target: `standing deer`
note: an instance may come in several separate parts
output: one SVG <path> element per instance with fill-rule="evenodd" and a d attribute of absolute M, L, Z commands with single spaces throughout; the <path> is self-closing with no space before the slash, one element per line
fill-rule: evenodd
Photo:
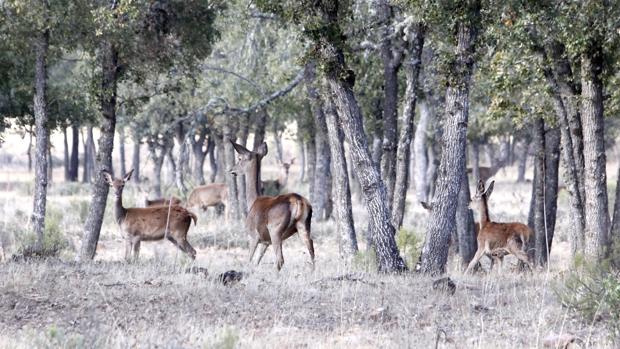
<path fill-rule="evenodd" d="M 282 189 L 286 188 L 288 181 L 290 168 L 294 163 L 295 158 L 293 158 L 288 162 L 280 162 L 281 169 L 278 180 L 269 180 L 261 181 L 261 186 L 262 188 L 261 195 L 266 195 L 273 196 L 277 195 L 281 193 Z"/>
<path fill-rule="evenodd" d="M 124 234 L 126 241 L 126 247 L 125 258 L 130 262 L 132 250 L 134 260 L 138 259 L 141 241 L 150 241 L 161 240 L 165 237 L 194 260 L 197 253 L 187 240 L 187 235 L 192 219 L 197 224 L 197 216 L 181 206 L 160 206 L 141 208 L 124 208 L 122 202 L 122 195 L 125 184 L 130 178 L 133 173 L 133 169 L 121 179 L 114 179 L 106 170 L 102 171 L 104 178 L 113 190 L 115 198 L 114 214 L 115 220 Z"/>
<path fill-rule="evenodd" d="M 213 183 L 194 188 L 189 194 L 186 206 L 188 208 L 199 208 L 206 212 L 209 207 L 216 207 L 218 209 L 226 204 L 228 197 L 228 187 L 226 183 Z"/>
<path fill-rule="evenodd" d="M 480 228 L 477 238 L 478 248 L 472 260 L 464 273 L 469 273 L 484 255 L 494 258 L 502 257 L 507 254 L 512 254 L 528 266 L 532 270 L 527 254 L 523 250 L 533 233 L 528 226 L 521 223 L 500 223 L 492 222 L 489 217 L 488 204 L 488 200 L 494 188 L 494 182 L 493 180 L 485 190 L 484 181 L 479 180 L 476 194 L 472 200 L 471 204 L 478 203 L 478 209 L 480 216 Z"/>
<path fill-rule="evenodd" d="M 249 261 L 251 261 L 259 243 L 261 244 L 257 266 L 260 262 L 269 244 L 273 245 L 277 261 L 276 266 L 279 271 L 284 263 L 282 251 L 282 242 L 294 234 L 299 233 L 309 252 L 313 268 L 314 268 L 314 252 L 313 241 L 310 236 L 311 228 L 312 207 L 307 199 L 298 194 L 294 193 L 275 196 L 263 196 L 259 197 L 260 171 L 261 160 L 268 152 L 266 143 L 262 143 L 255 152 L 249 150 L 242 146 L 231 141 L 234 148 L 238 155 L 238 163 L 229 171 L 234 175 L 243 173 L 246 177 L 246 195 L 247 203 L 250 209 L 246 218 L 246 227 L 250 235 L 250 250 Z"/>

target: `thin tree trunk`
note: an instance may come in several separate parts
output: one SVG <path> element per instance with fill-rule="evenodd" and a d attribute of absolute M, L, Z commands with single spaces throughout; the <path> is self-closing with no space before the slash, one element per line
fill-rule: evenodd
<path fill-rule="evenodd" d="M 226 175 L 225 173 L 226 169 L 225 164 L 225 146 L 223 143 L 223 136 L 216 131 L 214 133 L 214 143 L 215 141 L 217 171 L 215 177 L 215 182 L 220 183 L 224 183 Z"/>
<path fill-rule="evenodd" d="M 267 112 L 264 108 L 257 111 L 255 115 L 256 118 L 255 123 L 253 150 L 256 151 L 259 146 L 264 142 L 266 126 L 267 126 L 268 116 Z"/>
<path fill-rule="evenodd" d="M 126 167 L 126 162 L 125 143 L 126 139 L 124 127 L 119 127 L 118 129 L 119 141 L 119 150 L 120 172 L 120 176 L 123 177 L 125 176 L 127 172 Z"/>
<path fill-rule="evenodd" d="M 424 29 L 422 24 L 414 24 L 412 30 L 408 44 L 408 58 L 405 64 L 406 68 L 405 71 L 407 83 L 404 100 L 404 104 L 401 125 L 401 131 L 398 143 L 395 181 L 393 193 L 392 214 L 392 221 L 396 228 L 401 228 L 404 216 L 407 191 L 409 184 L 409 162 L 411 158 L 411 144 L 413 135 L 416 98 L 421 61 L 421 57 L 424 41 Z"/>
<path fill-rule="evenodd" d="M 83 163 L 82 182 L 87 184 L 88 180 L 88 165 L 87 167 L 89 153 L 88 155 L 88 145 L 85 135 L 84 137 L 83 129 L 79 131 L 83 132 L 82 133 L 82 143 L 84 156 L 83 157 Z"/>
<path fill-rule="evenodd" d="M 446 92 L 446 101 L 441 160 L 432 211 L 428 222 L 425 243 L 422 252 L 422 271 L 431 274 L 440 274 L 445 272 L 448 254 L 448 244 L 450 237 L 450 233 L 456 229 L 455 218 L 458 201 L 453 199 L 458 195 L 462 181 L 462 174 L 465 170 L 466 138 L 469 107 L 469 88 L 474 60 L 474 42 L 477 28 L 472 24 L 458 23 L 455 70 L 450 73 L 449 80 L 450 82 Z M 470 16 L 479 16 L 479 10 L 477 5 L 473 5 L 475 14 Z"/>
<path fill-rule="evenodd" d="M 351 196 L 348 177 L 344 146 L 344 135 L 341 128 L 336 111 L 330 100 L 326 97 L 326 106 L 325 111 L 327 128 L 332 161 L 332 166 L 334 178 L 339 178 L 333 184 L 333 193 L 336 216 L 336 223 L 338 234 L 340 237 L 340 250 L 341 256 L 350 261 L 358 250 L 357 239 L 353 222 Z"/>
<path fill-rule="evenodd" d="M 533 195 L 531 201 L 533 201 L 533 213 L 529 213 L 533 218 L 534 241 L 533 242 L 534 248 L 528 255 L 534 258 L 536 265 L 542 265 L 540 258 L 542 251 L 546 249 L 545 244 L 546 236 L 547 232 L 545 226 L 545 170 L 545 148 L 544 123 L 542 118 L 539 118 L 534 121 L 534 141 L 536 145 L 535 160 L 535 173 L 533 185 Z"/>
<path fill-rule="evenodd" d="M 98 242 L 106 204 L 109 187 L 101 174 L 102 170 L 112 171 L 112 157 L 116 120 L 116 101 L 118 70 L 118 55 L 115 47 L 110 42 L 104 41 L 101 46 L 102 66 L 102 75 L 101 108 L 102 114 L 101 129 L 101 133 L 97 158 L 97 172 L 95 175 L 96 180 L 93 186 L 93 194 L 91 203 L 86 220 L 82 244 L 79 259 L 85 260 L 94 258 Z"/>
<path fill-rule="evenodd" d="M 185 184 L 185 178 L 184 174 L 186 173 L 188 167 L 189 159 L 188 148 L 186 138 L 191 130 L 187 130 L 183 123 L 178 123 L 175 132 L 175 138 L 179 148 L 177 161 L 177 165 L 174 172 L 175 184 L 181 195 L 184 198 L 187 194 L 188 190 Z M 171 155 L 171 160 L 172 158 L 172 152 Z"/>
<path fill-rule="evenodd" d="M 50 141 L 49 143 L 49 135 L 48 138 L 48 144 L 47 155 L 48 163 L 47 172 L 48 184 L 50 187 L 53 182 L 53 171 L 54 167 L 52 151 L 52 146 Z"/>
<path fill-rule="evenodd" d="M 78 181 L 79 165 L 79 129 L 77 125 L 72 125 L 72 144 L 70 162 L 69 168 L 71 173 L 69 175 L 70 181 L 74 182 Z"/>
<path fill-rule="evenodd" d="M 87 154 L 85 154 L 85 160 L 86 172 L 87 176 L 85 177 L 84 182 L 93 182 L 95 178 L 95 154 L 96 152 L 93 131 L 93 127 L 89 126 L 87 130 L 87 139 L 86 143 L 87 149 Z"/>
<path fill-rule="evenodd" d="M 239 207 L 239 198 L 237 184 L 235 177 L 227 173 L 226 172 L 225 178 L 228 188 L 228 200 L 226 207 L 227 216 L 232 219 L 237 220 L 241 219 Z M 223 149 L 224 153 L 222 153 L 224 162 L 223 168 L 232 168 L 235 163 L 235 151 L 231 142 L 235 139 L 233 137 L 234 131 L 230 124 L 225 122 L 223 125 Z"/>
<path fill-rule="evenodd" d="M 315 181 L 316 159 L 316 144 L 315 137 L 314 122 L 309 130 L 309 138 L 306 143 L 307 165 L 308 182 L 309 198 L 311 203 L 315 201 L 314 194 L 315 196 Z"/>
<path fill-rule="evenodd" d="M 606 183 L 606 159 L 604 137 L 603 99 L 603 83 L 601 79 L 603 64 L 602 48 L 594 43 L 593 47 L 581 57 L 582 103 L 581 117 L 583 129 L 585 173 L 585 201 L 586 205 L 585 246 L 586 257 L 599 260 L 605 257 L 609 241 L 608 237 L 609 225 L 608 197 Z"/>
<path fill-rule="evenodd" d="M 152 189 L 155 193 L 155 196 L 158 198 L 162 197 L 161 184 L 161 174 L 165 158 L 168 152 L 169 142 L 166 138 L 164 144 L 160 146 L 154 141 L 149 141 L 148 144 L 149 151 L 153 162 L 153 177 Z M 160 154 L 157 153 L 158 148 L 160 148 Z"/>
<path fill-rule="evenodd" d="M 210 183 L 214 183 L 216 178 L 218 167 L 217 169 L 217 164 L 215 156 L 215 150 L 216 146 L 215 144 L 213 131 L 212 131 L 207 140 L 207 154 L 209 159 L 209 163 L 211 171 L 209 177 L 209 181 Z"/>
<path fill-rule="evenodd" d="M 560 146 L 560 140 L 561 136 L 559 127 L 555 127 L 546 130 L 545 135 L 545 222 L 546 230 L 545 239 L 541 238 L 543 249 L 539 250 L 539 254 L 537 260 L 539 265 L 547 265 L 552 246 L 555 230 L 557 215 L 557 206 L 559 178 Z"/>
<path fill-rule="evenodd" d="M 136 183 L 140 183 L 141 170 L 140 161 L 140 139 L 138 136 L 134 136 L 133 142 L 132 163 L 132 168 L 134 171 L 132 178 L 132 180 Z"/>
<path fill-rule="evenodd" d="M 32 152 L 33 136 L 33 132 L 32 127 L 31 127 L 28 133 L 28 136 L 29 140 L 27 149 L 28 165 L 28 172 L 30 173 L 32 170 Z"/>
<path fill-rule="evenodd" d="M 612 243 L 620 244 L 620 164 L 618 170 L 618 174 L 616 182 L 615 200 L 613 212 L 613 218 L 610 233 L 610 238 L 612 241 Z M 615 246 L 620 246 L 619 244 Z"/>
<path fill-rule="evenodd" d="M 198 139 L 191 137 L 192 143 L 192 149 L 194 156 L 194 160 L 193 173 L 194 181 L 200 185 L 205 185 L 206 181 L 204 175 L 204 164 L 206 157 L 209 152 L 209 144 L 206 145 L 206 149 L 204 150 L 207 137 L 209 131 L 207 127 L 203 126 L 200 130 L 198 135 Z"/>
<path fill-rule="evenodd" d="M 247 189 L 246 184 L 246 178 L 245 174 L 240 174 L 236 176 L 238 191 L 238 197 L 240 213 L 241 217 L 246 217 L 249 210 L 246 192 Z M 246 114 L 239 120 L 240 124 L 239 141 L 238 143 L 245 147 L 247 144 L 247 140 L 249 136 L 249 118 L 247 114 Z"/>
<path fill-rule="evenodd" d="M 302 138 L 298 135 L 297 146 L 298 144 L 298 165 L 300 170 L 299 179 L 299 183 L 303 183 L 305 180 L 305 168 L 306 164 L 305 153 L 304 142 Z"/>
<path fill-rule="evenodd" d="M 472 170 L 472 179 L 473 177 L 475 183 L 481 179 L 480 174 L 480 142 L 476 139 L 471 142 L 472 152 L 472 162 L 471 166 Z"/>
<path fill-rule="evenodd" d="M 71 180 L 71 174 L 69 148 L 68 143 L 67 128 L 63 126 L 63 145 L 64 155 L 63 159 L 64 171 L 64 178 L 67 183 Z"/>
<path fill-rule="evenodd" d="M 465 170 L 462 175 L 461 184 L 458 196 L 458 204 L 456 214 L 456 229 L 457 241 L 453 241 L 453 245 L 458 245 L 458 252 L 461 258 L 462 267 L 466 268 L 469 263 L 472 259 L 477 249 L 477 237 L 475 231 L 473 212 L 469 207 L 470 199 L 469 178 Z"/>
<path fill-rule="evenodd" d="M 48 173 L 49 135 L 47 101 L 47 81 L 48 77 L 47 68 L 47 59 L 49 44 L 49 31 L 45 30 L 44 32 L 40 33 L 36 39 L 35 48 L 36 59 L 35 60 L 35 90 L 34 101 L 35 127 L 36 137 L 35 170 L 35 185 L 33 205 L 33 210 L 31 220 L 36 238 L 34 249 L 40 251 L 43 247 L 47 195 Z"/>
<path fill-rule="evenodd" d="M 414 161 L 414 181 L 417 200 L 421 202 L 427 201 L 428 187 L 427 169 L 428 165 L 427 151 L 428 125 L 431 118 L 429 107 L 427 102 L 425 99 L 421 99 L 418 104 L 420 112 L 420 117 L 416 128 L 413 145 Z"/>
<path fill-rule="evenodd" d="M 518 161 L 518 166 L 517 183 L 525 183 L 525 174 L 527 166 L 527 161 L 530 145 L 530 141 L 524 140 L 521 145 L 521 150 L 517 153 Z"/>

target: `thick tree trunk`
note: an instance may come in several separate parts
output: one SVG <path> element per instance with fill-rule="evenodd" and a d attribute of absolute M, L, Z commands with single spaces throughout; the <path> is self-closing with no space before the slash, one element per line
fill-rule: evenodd
<path fill-rule="evenodd" d="M 66 127 L 63 127 L 63 148 L 64 152 L 63 156 L 64 178 L 66 182 L 69 182 L 71 178 L 71 168 L 69 150 L 68 142 L 67 129 Z"/>
<path fill-rule="evenodd" d="M 453 199 L 458 196 L 462 181 L 462 174 L 465 170 L 466 140 L 469 105 L 469 88 L 473 65 L 474 39 L 477 29 L 472 25 L 458 23 L 455 70 L 450 72 L 449 83 L 446 93 L 446 106 L 444 124 L 441 159 L 436 187 L 435 199 L 433 201 L 433 209 L 427 225 L 425 244 L 422 251 L 422 271 L 431 274 L 440 274 L 445 272 L 448 254 L 448 245 L 451 233 L 456 229 L 455 218 L 458 200 Z M 475 16 L 480 15 L 477 8 Z"/>
<path fill-rule="evenodd" d="M 69 178 L 70 181 L 74 182 L 78 181 L 79 167 L 79 129 L 77 125 L 72 125 L 72 143 L 70 160 L 69 169 L 70 169 Z"/>
<path fill-rule="evenodd" d="M 340 126 L 337 113 L 331 101 L 326 97 L 326 106 L 325 110 L 326 118 L 326 123 L 329 141 L 329 147 L 331 152 L 333 175 L 339 180 L 333 181 L 333 193 L 336 216 L 336 223 L 338 234 L 340 237 L 340 250 L 341 256 L 350 261 L 358 250 L 357 239 L 353 222 L 351 196 L 348 177 L 344 146 L 344 135 Z"/>
<path fill-rule="evenodd" d="M 125 176 L 127 172 L 126 167 L 126 158 L 125 145 L 126 139 L 124 127 L 119 127 L 118 129 L 119 147 L 120 177 L 124 177 Z"/>
<path fill-rule="evenodd" d="M 364 195 L 364 202 L 368 212 L 371 229 L 372 244 L 375 248 L 379 272 L 401 272 L 407 270 L 406 264 L 400 256 L 395 239 L 395 230 L 391 222 L 391 217 L 388 205 L 386 187 L 381 179 L 379 171 L 371 157 L 366 136 L 364 132 L 361 112 L 349 82 L 344 80 L 335 70 L 327 73 L 327 82 L 332 94 L 347 142 L 350 146 L 351 158 Z M 339 71 L 345 71 L 344 56 L 342 51 L 328 44 L 329 56 L 335 57 Z"/>
<path fill-rule="evenodd" d="M 534 239 L 530 239 L 530 243 L 534 249 L 528 249 L 530 258 L 535 260 L 536 265 L 541 265 L 539 258 L 543 249 L 546 249 L 545 242 L 547 232 L 545 226 L 545 148 L 544 123 L 542 118 L 538 118 L 533 123 L 535 151 L 535 171 L 529 217 L 532 221 L 532 228 L 534 232 Z"/>
<path fill-rule="evenodd" d="M 428 103 L 425 99 L 421 99 L 419 103 L 420 117 L 416 130 L 413 144 L 414 162 L 414 181 L 417 200 L 421 202 L 427 201 L 428 187 L 427 171 L 428 163 L 427 152 L 428 126 L 431 116 Z"/>
<path fill-rule="evenodd" d="M 45 30 L 44 32 L 40 33 L 36 39 L 35 46 L 35 85 L 34 106 L 35 122 L 36 142 L 35 165 L 35 184 L 33 206 L 33 210 L 31 220 L 36 238 L 34 248 L 38 251 L 43 248 L 47 194 L 48 172 L 49 135 L 47 101 L 47 59 L 49 44 L 49 31 Z"/>
<path fill-rule="evenodd" d="M 138 136 L 134 136 L 133 141 L 132 164 L 132 169 L 134 170 L 133 174 L 132 179 L 135 183 L 140 183 L 141 170 L 140 161 L 140 139 Z"/>
<path fill-rule="evenodd" d="M 538 265 L 546 265 L 548 261 L 554 236 L 557 216 L 557 207 L 559 176 L 560 148 L 560 142 L 561 136 L 559 128 L 556 127 L 546 130 L 545 135 L 545 224 L 546 228 L 545 239 L 539 238 L 543 242 L 539 244 L 544 247 L 540 250 L 536 249 L 539 253 L 536 259 Z"/>
<path fill-rule="evenodd" d="M 318 93 L 317 84 L 315 80 L 316 73 L 315 63 L 311 63 L 306 66 L 305 76 L 307 93 L 310 101 L 314 119 L 314 123 L 316 146 L 315 155 L 316 153 L 316 168 L 314 174 L 314 185 L 313 187 L 314 193 L 310 195 L 314 213 L 313 216 L 320 221 L 328 218 L 326 211 L 331 194 L 328 190 L 329 184 L 331 180 L 330 171 L 330 160 L 329 143 L 323 103 Z"/>
<path fill-rule="evenodd" d="M 392 221 L 396 228 L 401 228 L 404 216 L 407 191 L 409 184 L 409 164 L 411 157 L 411 144 L 413 135 L 416 98 L 421 61 L 421 57 L 424 41 L 424 29 L 422 24 L 415 24 L 411 30 L 408 46 L 408 58 L 405 64 L 406 68 L 405 71 L 407 83 L 404 100 L 403 112 L 401 122 L 401 131 L 398 143 L 395 181 L 393 193 L 392 212 Z"/>
<path fill-rule="evenodd" d="M 609 222 L 608 199 L 606 183 L 606 159 L 604 137 L 603 99 L 603 83 L 601 79 L 603 64 L 602 49 L 594 43 L 587 53 L 583 54 L 581 58 L 582 102 L 581 116 L 583 129 L 585 173 L 585 201 L 586 205 L 585 246 L 585 254 L 590 259 L 601 259 L 605 257 L 609 241 L 608 236 Z"/>
<path fill-rule="evenodd" d="M 102 71 L 101 112 L 102 110 L 101 133 L 97 158 L 97 169 L 94 175 L 96 179 L 93 188 L 93 194 L 85 225 L 82 244 L 79 259 L 86 260 L 94 258 L 104 215 L 109 187 L 101 174 L 102 170 L 112 171 L 112 157 L 116 120 L 116 101 L 118 70 L 118 55 L 115 47 L 110 42 L 104 41 L 101 46 Z"/>
<path fill-rule="evenodd" d="M 225 173 L 225 178 L 228 188 L 228 201 L 226 204 L 227 217 L 236 220 L 241 219 L 239 204 L 239 196 L 237 184 L 235 177 L 228 173 Z M 223 123 L 223 147 L 224 153 L 222 154 L 225 162 L 222 167 L 224 169 L 228 169 L 233 167 L 235 163 L 235 151 L 231 142 L 234 141 L 233 135 L 235 132 L 229 123 Z M 223 170 L 222 173 L 227 172 L 227 170 Z"/>
<path fill-rule="evenodd" d="M 475 231 L 473 212 L 469 207 L 470 200 L 469 179 L 465 170 L 462 175 L 462 181 L 458 196 L 458 204 L 456 214 L 456 233 L 458 240 L 453 242 L 453 244 L 458 245 L 458 252 L 461 258 L 461 264 L 465 269 L 473 257 L 477 249 L 477 237 Z"/>

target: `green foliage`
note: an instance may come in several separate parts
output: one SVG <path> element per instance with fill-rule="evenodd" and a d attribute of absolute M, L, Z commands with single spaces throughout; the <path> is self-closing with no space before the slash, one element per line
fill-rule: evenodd
<path fill-rule="evenodd" d="M 374 249 L 368 249 L 364 251 L 358 251 L 355 255 L 352 262 L 353 266 L 354 266 L 368 272 L 377 270 L 376 253 Z"/>
<path fill-rule="evenodd" d="M 36 237 L 32 232 L 23 233 L 17 236 L 19 248 L 18 250 L 18 254 L 26 258 L 34 256 L 45 256 L 43 257 L 57 256 L 70 245 L 65 236 L 64 225 L 63 223 L 64 211 L 51 207 L 47 207 L 45 221 L 45 226 L 44 237 L 41 251 L 36 251 L 32 248 L 35 245 Z"/>
<path fill-rule="evenodd" d="M 415 270 L 415 266 L 419 258 L 421 253 L 421 248 L 424 241 L 412 230 L 408 230 L 404 228 L 401 228 L 397 235 L 396 240 L 397 245 L 401 254 L 404 258 L 406 263 L 410 270 Z"/>
<path fill-rule="evenodd" d="M 563 284 L 558 286 L 555 290 L 563 305 L 578 313 L 588 321 L 593 321 L 604 320 L 609 328 L 609 333 L 611 337 L 616 338 L 620 337 L 620 303 L 620 274 L 617 269 L 611 268 L 608 262 L 595 265 L 590 265 L 586 263 L 581 264 L 576 270 L 571 272 L 566 278 Z"/>

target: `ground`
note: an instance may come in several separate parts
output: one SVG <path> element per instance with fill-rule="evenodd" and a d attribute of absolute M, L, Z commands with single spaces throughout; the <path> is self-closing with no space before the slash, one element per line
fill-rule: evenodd
<path fill-rule="evenodd" d="M 296 235 L 284 243 L 285 266 L 277 273 L 271 248 L 259 267 L 248 266 L 246 234 L 239 222 L 228 222 L 209 213 L 199 215 L 198 225 L 191 228 L 188 238 L 199 254 L 193 266 L 207 268 L 208 274 L 188 272 L 189 261 L 168 242 L 143 242 L 140 262 L 129 264 L 122 261 L 124 250 L 123 240 L 111 217 L 110 200 L 95 262 L 74 263 L 89 198 L 88 186 L 56 182 L 50 189 L 48 227 L 51 237 L 67 243 L 58 258 L 12 262 L 10 257 L 28 238 L 27 216 L 31 206 L 31 184 L 13 178 L 27 178 L 26 173 L 4 172 L 0 175 L 0 213 L 0 241 L 6 261 L 0 263 L 0 348 L 63 347 L 201 347 L 216 348 L 249 347 L 374 348 L 378 347 L 443 348 L 523 348 L 542 347 L 546 339 L 567 334 L 579 337 L 577 347 L 613 348 L 602 322 L 588 323 L 562 306 L 555 292 L 570 267 L 566 194 L 562 194 L 556 235 L 549 269 L 525 273 L 513 271 L 514 259 L 508 256 L 503 270 L 466 277 L 452 260 L 447 275 L 456 282 L 456 293 L 451 295 L 432 289 L 433 278 L 412 273 L 401 275 L 382 275 L 375 272 L 366 253 L 348 263 L 338 257 L 338 240 L 334 222 L 316 223 L 313 228 L 317 261 L 315 271 L 310 270 L 308 253 Z M 500 173 L 491 200 L 491 217 L 498 221 L 525 221 L 531 184 L 515 184 L 511 173 Z M 422 237 L 428 213 L 409 201 L 404 227 Z M 358 196 L 353 196 L 354 212 L 359 239 L 366 224 L 366 216 Z M 225 286 L 216 277 L 227 270 L 241 271 L 245 275 L 239 283 Z M 131 184 L 126 190 L 125 204 L 129 206 L 141 201 L 140 191 Z"/>

